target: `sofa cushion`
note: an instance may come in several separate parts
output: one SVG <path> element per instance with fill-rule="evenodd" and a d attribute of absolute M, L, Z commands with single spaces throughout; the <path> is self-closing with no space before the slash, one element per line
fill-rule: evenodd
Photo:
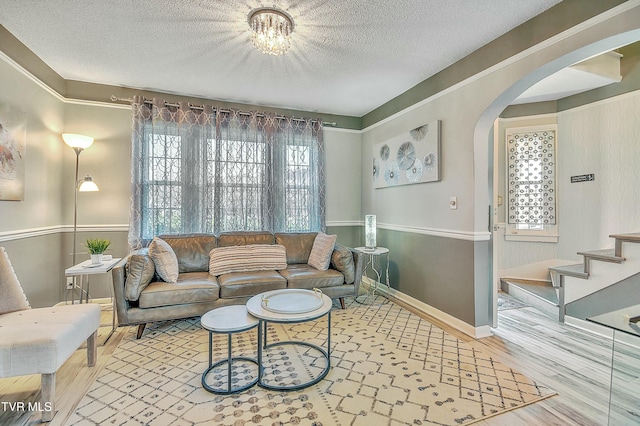
<path fill-rule="evenodd" d="M 141 293 L 139 299 L 139 308 L 146 308 L 176 305 L 190 303 L 199 303 L 212 302 L 219 299 L 220 289 L 217 279 L 206 272 L 192 272 L 180 274 L 176 283 L 170 283 L 158 281 L 150 283 Z"/>
<path fill-rule="evenodd" d="M 154 263 L 150 256 L 145 254 L 132 254 L 129 258 L 126 265 L 126 273 L 127 271 L 125 286 L 125 298 L 130 301 L 137 301 L 141 293 L 153 279 L 155 274 L 155 268 Z"/>
<path fill-rule="evenodd" d="M 178 264 L 178 269 L 179 273 L 188 272 L 204 272 L 208 271 L 209 265 L 209 254 L 211 250 L 217 246 L 217 239 L 214 235 L 208 234 L 191 234 L 187 235 L 179 235 L 159 236 L 171 246 L 177 258 Z"/>
<path fill-rule="evenodd" d="M 275 233 L 275 243 L 284 246 L 286 250 L 287 264 L 307 264 L 317 233 L 315 232 L 311 232 L 309 233 Z"/>
<path fill-rule="evenodd" d="M 287 281 L 287 287 L 291 288 L 308 289 L 329 287 L 342 285 L 344 282 L 344 277 L 339 271 L 332 269 L 321 271 L 311 266 L 299 264 L 300 265 L 291 265 L 285 270 L 279 272 Z"/>
<path fill-rule="evenodd" d="M 316 237 L 309 257 L 308 264 L 319 270 L 327 270 L 330 264 L 331 256 L 332 255 L 337 237 L 336 235 L 329 235 L 319 232 Z"/>
<path fill-rule="evenodd" d="M 352 284 L 355 279 L 355 266 L 353 258 L 353 254 L 350 249 L 341 245 L 336 243 L 334 250 L 331 257 L 331 267 L 342 273 L 346 284 Z"/>
<path fill-rule="evenodd" d="M 220 234 L 218 238 L 218 247 L 220 247 L 260 244 L 275 244 L 275 239 L 274 235 L 268 232 L 242 232 L 229 232 Z"/>
<path fill-rule="evenodd" d="M 225 274 L 218 277 L 220 288 L 220 298 L 230 298 L 252 296 L 267 291 L 279 289 L 283 289 L 287 287 L 287 282 L 285 278 L 276 271 L 254 271 L 250 272 L 237 272 Z"/>
<path fill-rule="evenodd" d="M 211 275 L 218 276 L 224 274 L 235 272 L 240 272 L 274 270 L 284 269 L 287 268 L 285 247 L 281 245 L 275 245 L 255 244 L 253 245 L 245 245 L 213 248 L 210 253 L 210 258 L 209 271 Z"/>
<path fill-rule="evenodd" d="M 3 314 L 28 309 L 30 308 L 30 306 L 4 248 L 5 247 L 0 247 L 0 314 Z"/>
<path fill-rule="evenodd" d="M 177 258 L 171 247 L 167 242 L 155 236 L 149 246 L 149 254 L 154 263 L 156 271 L 160 277 L 162 279 L 167 282 L 176 282 L 179 274 Z"/>

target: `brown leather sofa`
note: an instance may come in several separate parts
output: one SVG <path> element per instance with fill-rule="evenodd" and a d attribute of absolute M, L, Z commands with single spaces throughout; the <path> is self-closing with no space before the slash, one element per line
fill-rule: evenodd
<path fill-rule="evenodd" d="M 363 256 L 355 250 L 336 244 L 328 271 L 322 271 L 306 265 L 317 233 L 231 232 L 216 236 L 208 234 L 161 236 L 172 248 L 178 260 L 179 275 L 175 283 L 163 282 L 155 272 L 154 264 L 145 248 L 128 256 L 112 269 L 115 304 L 119 326 L 138 325 L 138 339 L 142 336 L 146 323 L 199 316 L 214 308 L 228 305 L 243 304 L 251 297 L 262 292 L 286 288 L 319 289 L 329 297 L 339 299 L 344 309 L 344 296 L 357 296 L 363 268 Z M 235 272 L 214 276 L 209 273 L 209 253 L 213 248 L 251 244 L 279 244 L 285 246 L 287 268 L 282 270 L 242 272 Z"/>

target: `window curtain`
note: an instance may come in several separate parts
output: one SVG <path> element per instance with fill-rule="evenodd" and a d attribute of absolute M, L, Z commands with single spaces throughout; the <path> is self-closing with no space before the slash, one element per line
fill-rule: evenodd
<path fill-rule="evenodd" d="M 307 119 L 303 120 L 253 112 L 247 113 L 236 110 L 218 111 L 213 105 L 195 109 L 187 103 L 172 104 L 156 99 L 150 102 L 137 95 L 132 102 L 133 127 L 132 132 L 132 190 L 129 243 L 132 249 L 144 246 L 157 234 L 214 233 L 243 230 L 288 231 L 316 231 L 325 229 L 325 182 L 324 147 L 321 121 Z"/>

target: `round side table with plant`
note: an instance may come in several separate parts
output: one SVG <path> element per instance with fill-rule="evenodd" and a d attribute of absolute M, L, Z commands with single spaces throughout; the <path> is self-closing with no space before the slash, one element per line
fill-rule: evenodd
<path fill-rule="evenodd" d="M 98 264 L 102 263 L 102 257 L 103 253 L 107 250 L 111 243 L 108 239 L 93 238 L 86 241 L 86 246 L 89 251 L 91 255 L 91 260 L 92 264 Z"/>

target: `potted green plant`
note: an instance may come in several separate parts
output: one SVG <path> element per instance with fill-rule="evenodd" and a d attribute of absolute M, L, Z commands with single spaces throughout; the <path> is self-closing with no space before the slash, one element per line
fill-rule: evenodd
<path fill-rule="evenodd" d="M 111 243 L 108 239 L 93 238 L 86 241 L 86 246 L 89 251 L 91 258 L 92 264 L 97 264 L 102 263 L 102 254 L 107 250 Z"/>

